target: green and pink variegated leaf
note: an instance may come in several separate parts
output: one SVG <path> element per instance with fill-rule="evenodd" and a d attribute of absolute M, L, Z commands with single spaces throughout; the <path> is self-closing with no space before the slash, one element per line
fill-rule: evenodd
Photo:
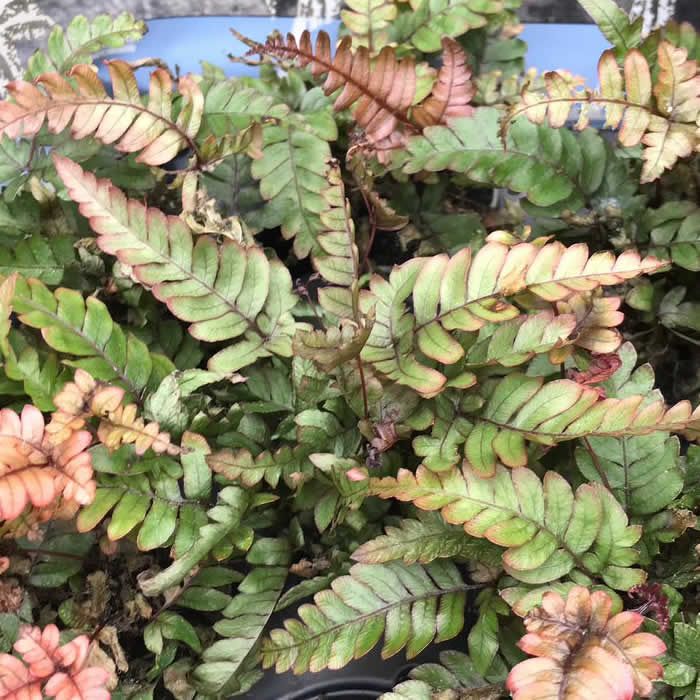
<path fill-rule="evenodd" d="M 545 73 L 546 92 L 523 90 L 521 103 L 512 107 L 502 124 L 502 135 L 506 134 L 512 121 L 523 113 L 533 122 L 541 124 L 547 122 L 555 129 L 564 126 L 574 105 L 582 107 L 575 128 L 582 129 L 589 125 L 589 109 L 591 105 L 603 106 L 606 111 L 605 127 L 618 130 L 618 137 L 623 146 L 644 145 L 641 181 L 645 183 L 655 180 L 680 159 L 700 149 L 700 139 L 696 128 L 700 112 L 700 74 L 697 61 L 688 59 L 688 51 L 662 39 L 657 48 L 658 78 L 654 85 L 649 64 L 640 50 L 632 49 L 625 54 L 623 69 L 619 66 L 615 51 L 611 48 L 602 54 L 598 67 L 600 87 L 598 91 L 573 87 L 560 72 Z"/>
<path fill-rule="evenodd" d="M 151 75 L 148 103 L 144 106 L 133 70 L 124 60 L 107 61 L 112 84 L 113 97 L 108 94 L 91 65 L 75 65 L 68 74 L 73 84 L 57 73 L 46 73 L 33 82 L 15 81 L 6 86 L 11 99 L 0 102 L 0 135 L 29 138 L 37 134 L 45 123 L 51 133 L 58 134 L 71 125 L 71 137 L 77 140 L 90 136 L 105 144 L 114 144 L 117 150 L 128 153 L 140 152 L 136 160 L 151 165 L 161 165 L 169 161 L 185 148 L 192 148 L 201 123 L 204 99 L 198 85 L 192 77 L 184 76 L 179 80 L 178 91 L 183 99 L 177 117 L 173 108 L 172 81 L 167 71 L 159 67 Z"/>
<path fill-rule="evenodd" d="M 386 564 L 356 564 L 350 570 L 349 575 L 336 578 L 329 589 L 315 594 L 313 604 L 304 604 L 297 609 L 300 620 L 292 619 L 285 621 L 284 628 L 274 629 L 262 644 L 262 662 L 265 669 L 275 665 L 277 673 L 292 670 L 295 674 L 339 669 L 370 651 L 384 635 L 382 658 L 389 658 L 405 648 L 407 658 L 412 658 L 433 642 L 441 642 L 455 637 L 463 627 L 466 592 L 475 586 L 464 583 L 456 566 L 448 560 L 437 560 L 425 566 L 414 564 L 409 566 L 397 561 Z"/>
<path fill-rule="evenodd" d="M 402 468 L 396 477 L 370 478 L 369 492 L 376 496 L 410 502 L 424 510 L 440 510 L 446 522 L 462 525 L 472 537 L 481 537 L 508 550 L 503 554 L 503 564 L 509 574 L 525 583 L 538 584 L 556 580 L 576 569 L 586 574 L 600 576 L 610 587 L 626 589 L 643 582 L 647 576 L 642 571 L 617 565 L 624 561 L 628 566 L 637 560 L 638 554 L 632 547 L 641 537 L 641 527 L 628 525 L 627 516 L 612 495 L 600 485 L 583 484 L 574 492 L 565 478 L 555 472 L 547 472 L 543 480 L 527 468 L 509 470 L 499 466 L 491 479 L 485 479 L 468 467 L 435 473 L 420 465 L 415 474 Z"/>
<path fill-rule="evenodd" d="M 238 339 L 237 343 L 222 350 L 209 360 L 211 371 L 231 372 L 272 354 L 289 357 L 292 351 L 292 338 L 297 329 L 307 327 L 296 323 L 290 312 L 297 300 L 288 269 L 278 260 L 268 260 L 262 249 L 255 247 L 246 248 L 230 239 L 219 245 L 209 236 L 199 236 L 195 245 L 191 232 L 180 218 L 166 215 L 135 200 L 130 200 L 107 180 L 98 180 L 68 159 L 54 155 L 56 168 L 69 193 L 98 235 L 97 244 L 104 252 L 114 255 L 123 263 L 132 267 L 133 275 L 179 318 L 190 323 L 189 332 L 197 339 L 209 342 Z"/>
<path fill-rule="evenodd" d="M 636 395 L 619 398 L 602 398 L 597 389 L 566 379 L 545 382 L 543 377 L 533 377 L 515 372 L 504 378 L 486 382 L 482 389 L 486 402 L 479 415 L 469 417 L 476 423 L 465 444 L 465 456 L 474 469 L 483 476 L 492 476 L 499 461 L 508 467 L 522 467 L 528 463 L 526 442 L 531 441 L 546 445 L 582 437 L 610 437 L 644 435 L 655 431 L 684 432 L 700 428 L 700 408 L 693 411 L 689 402 L 683 401 L 668 408 L 660 398 L 649 402 L 646 396 Z"/>
<path fill-rule="evenodd" d="M 577 317 L 570 313 L 556 315 L 550 311 L 544 311 L 536 314 L 526 315 L 499 325 L 493 334 L 473 345 L 466 354 L 465 367 L 478 367 L 499 364 L 506 367 L 511 367 L 523 364 L 537 354 L 548 352 L 565 344 L 577 328 Z"/>
<path fill-rule="evenodd" d="M 524 621 L 527 632 L 517 644 L 522 650 L 536 657 L 519 663 L 511 670 L 506 683 L 515 700 L 540 700 L 544 698 L 559 698 L 563 700 L 582 700 L 593 697 L 609 700 L 632 700 L 633 696 L 647 697 L 652 694 L 652 682 L 663 675 L 663 667 L 653 659 L 667 651 L 664 642 L 653 634 L 636 632 L 645 619 L 637 612 L 627 611 L 611 616 L 612 600 L 604 591 L 590 592 L 581 585 L 568 592 L 566 599 L 554 591 L 543 595 L 542 605 L 529 613 Z"/>
<path fill-rule="evenodd" d="M 416 349 L 431 361 L 452 365 L 464 358 L 464 348 L 455 335 L 455 331 L 477 331 L 486 323 L 500 323 L 515 320 L 522 312 L 506 298 L 534 297 L 543 302 L 558 302 L 658 270 L 665 263 L 651 256 L 643 258 L 634 251 L 626 251 L 617 257 L 608 251 L 590 254 L 585 243 L 566 247 L 557 241 L 542 246 L 526 242 L 508 246 L 492 236 L 472 261 L 470 248 L 465 248 L 453 256 L 437 255 L 430 258 L 416 258 L 393 269 L 387 281 L 376 275 L 371 279 L 369 290 L 361 295 L 361 305 L 364 311 L 374 308 L 376 315 L 374 326 L 362 353 L 363 359 L 374 364 L 376 369 L 398 383 L 409 386 L 426 397 L 433 397 L 449 385 L 446 376 L 436 368 L 417 360 Z M 549 330 L 544 328 L 546 317 L 527 325 L 527 331 L 541 332 L 540 338 L 552 348 L 565 340 L 564 332 L 571 319 L 560 320 Z M 525 352 L 536 353 L 536 344 Z M 528 343 L 533 339 L 522 336 L 522 342 Z M 413 313 L 406 306 L 410 297 Z M 549 332 L 558 337 L 552 341 Z"/>

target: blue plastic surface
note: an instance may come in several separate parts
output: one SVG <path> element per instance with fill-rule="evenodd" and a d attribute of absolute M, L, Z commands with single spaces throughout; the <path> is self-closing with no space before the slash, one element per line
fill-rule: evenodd
<path fill-rule="evenodd" d="M 300 33 L 306 27 L 314 33 L 322 28 L 333 36 L 337 33 L 339 21 L 320 22 L 289 17 L 218 17 L 187 17 L 149 20 L 149 32 L 142 41 L 110 54 L 109 58 L 124 57 L 127 61 L 148 57 L 159 57 L 172 67 L 178 64 L 181 74 L 201 72 L 200 61 L 204 60 L 222 68 L 228 76 L 257 75 L 257 68 L 230 61 L 227 55 L 242 56 L 248 49 L 230 34 L 230 27 L 255 40 L 262 41 L 273 31 Z M 564 68 L 585 78 L 590 85 L 597 85 L 597 59 L 609 45 L 595 25 L 573 24 L 527 24 L 521 36 L 528 44 L 527 67 L 534 66 L 541 70 Z M 139 78 L 142 89 L 147 87 L 147 73 L 141 70 Z M 106 68 L 100 70 L 101 77 L 106 78 Z"/>

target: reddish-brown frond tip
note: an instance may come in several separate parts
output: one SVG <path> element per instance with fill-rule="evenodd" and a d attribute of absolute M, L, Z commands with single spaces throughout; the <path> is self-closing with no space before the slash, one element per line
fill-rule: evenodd
<path fill-rule="evenodd" d="M 613 700 L 631 700 L 635 694 L 645 698 L 652 693 L 652 681 L 662 677 L 663 669 L 653 658 L 665 652 L 665 644 L 655 635 L 636 632 L 644 618 L 636 612 L 626 611 L 610 617 L 611 599 L 604 591 L 597 591 L 591 594 L 585 587 L 577 586 L 571 590 L 565 601 L 558 593 L 550 592 L 544 595 L 541 607 L 534 609 L 524 620 L 527 632 L 518 644 L 523 651 L 536 657 L 517 664 L 508 675 L 507 686 L 515 700 L 533 700 L 550 697 L 565 700 L 582 700 L 593 696 Z"/>

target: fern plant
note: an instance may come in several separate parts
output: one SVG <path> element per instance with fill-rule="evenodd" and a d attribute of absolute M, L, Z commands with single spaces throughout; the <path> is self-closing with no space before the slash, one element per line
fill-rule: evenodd
<path fill-rule="evenodd" d="M 108 60 L 105 84 L 92 63 L 94 53 L 139 39 L 146 26 L 129 15 L 77 19 L 54 33 L 0 105 L 0 431 L 0 697 L 216 700 L 259 691 L 267 673 L 340 672 L 365 655 L 418 659 L 436 643 L 452 647 L 416 666 L 385 699 L 488 698 L 690 697 L 696 692 L 698 549 L 700 394 L 697 355 L 700 307 L 693 275 L 700 269 L 697 169 L 700 138 L 699 40 L 691 26 L 671 24 L 648 35 L 610 0 L 580 0 L 613 46 L 600 60 L 600 89 L 586 88 L 569 73 L 525 73 L 515 0 L 351 0 L 336 45 L 327 33 L 243 41 L 260 61 L 260 76 L 229 79 L 213 65 L 174 81 L 163 63 Z M 611 139 L 591 127 L 593 109 L 603 110 Z M 139 94 L 136 70 L 150 69 L 148 94 Z"/>

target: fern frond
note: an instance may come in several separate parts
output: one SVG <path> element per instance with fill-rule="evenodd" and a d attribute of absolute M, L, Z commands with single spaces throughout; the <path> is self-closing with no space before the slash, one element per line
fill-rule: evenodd
<path fill-rule="evenodd" d="M 641 527 L 628 525 L 627 516 L 610 492 L 597 485 L 583 484 L 574 493 L 566 480 L 556 472 L 547 472 L 542 482 L 529 468 L 510 470 L 498 466 L 492 478 L 486 479 L 468 467 L 435 473 L 420 465 L 416 474 L 402 468 L 396 477 L 371 478 L 369 492 L 380 497 L 413 502 L 417 507 L 426 510 L 440 510 L 446 522 L 462 525 L 472 537 L 483 537 L 495 544 L 509 549 L 503 554 L 503 564 L 510 575 L 527 583 L 543 583 L 558 579 L 576 568 L 587 574 L 600 576 L 610 587 L 627 589 L 645 580 L 646 573 L 617 564 L 624 562 L 628 565 L 636 561 L 639 555 L 632 547 L 641 537 Z"/>
<path fill-rule="evenodd" d="M 74 263 L 76 259 L 74 247 L 75 239 L 69 236 L 57 236 L 49 238 L 38 234 L 34 234 L 28 238 L 23 239 L 13 246 L 0 246 L 0 276 L 6 276 L 16 272 L 26 277 L 36 278 L 48 285 L 54 286 L 60 284 L 68 267 Z"/>
<path fill-rule="evenodd" d="M 423 135 L 408 136 L 405 151 L 396 152 L 393 165 L 408 173 L 449 170 L 464 174 L 471 181 L 507 188 L 526 195 L 531 204 L 552 208 L 549 215 L 565 209 L 575 211 L 583 207 L 600 186 L 605 171 L 603 165 L 608 157 L 603 139 L 591 129 L 576 135 L 567 130 L 553 130 L 547 126 L 535 125 L 526 120 L 516 120 L 507 131 L 505 147 L 498 133 L 498 123 L 501 113 L 491 107 L 477 107 L 471 118 L 456 118 L 446 126 L 428 126 Z"/>
<path fill-rule="evenodd" d="M 8 84 L 7 91 L 13 101 L 7 100 L 0 103 L 0 135 L 29 138 L 37 134 L 46 122 L 50 133 L 59 134 L 71 124 L 71 135 L 76 140 L 92 135 L 103 144 L 114 144 L 116 149 L 126 153 L 139 153 L 136 161 L 151 165 L 161 165 L 169 161 L 185 148 L 197 151 L 194 139 L 200 127 L 204 99 L 197 84 L 189 75 L 181 78 L 178 87 L 183 103 L 177 117 L 173 115 L 171 78 L 165 70 L 157 69 L 152 73 L 148 104 L 143 105 L 134 73 L 126 62 L 119 60 L 108 61 L 114 97 L 110 97 L 90 65 L 79 65 L 72 68 L 68 75 L 73 79 L 75 86 L 57 73 L 44 74 L 33 82 L 15 81 Z"/>
<path fill-rule="evenodd" d="M 107 534 L 110 540 L 116 541 L 131 533 L 135 535 L 138 548 L 143 551 L 150 551 L 163 546 L 172 541 L 172 556 L 177 559 L 190 549 L 198 537 L 199 529 L 207 524 L 205 508 L 211 496 L 212 474 L 206 463 L 208 448 L 201 437 L 186 432 L 182 439 L 183 451 L 180 456 L 180 464 L 164 455 L 155 455 L 138 458 L 132 446 L 125 446 L 112 453 L 101 444 L 92 449 L 93 465 L 98 476 L 98 486 L 94 502 L 81 509 L 77 519 L 78 532 L 90 532 L 109 515 Z M 135 463 L 139 465 L 140 473 L 133 474 Z"/>
<path fill-rule="evenodd" d="M 227 693 L 232 691 L 231 685 L 248 655 L 256 649 L 265 627 L 279 599 L 288 574 L 286 567 L 259 567 L 252 570 L 238 586 L 238 593 L 222 612 L 223 618 L 214 624 L 214 630 L 224 638 L 214 642 L 204 651 L 202 664 L 193 671 L 194 678 L 202 682 L 205 691 L 212 694 L 220 692 L 225 687 Z M 215 675 L 216 681 L 211 680 Z"/>
<path fill-rule="evenodd" d="M 272 36 L 265 44 L 256 45 L 250 52 L 275 56 L 294 61 L 302 67 L 309 67 L 314 77 L 328 74 L 322 87 L 326 95 L 330 95 L 342 87 L 342 91 L 333 104 L 337 112 L 354 106 L 353 117 L 372 143 L 377 143 L 389 137 L 401 123 L 410 129 L 416 130 L 406 116 L 407 111 L 412 104 L 416 89 L 415 59 L 408 57 L 399 61 L 390 47 L 385 47 L 372 62 L 368 48 L 362 46 L 352 53 L 352 37 L 343 37 L 332 56 L 330 37 L 323 31 L 319 32 L 314 47 L 309 31 L 304 31 L 298 42 L 292 33 L 285 38 Z"/>
<path fill-rule="evenodd" d="M 695 203 L 688 201 L 672 201 L 664 204 L 657 209 L 647 209 L 643 216 L 642 225 L 643 232 L 648 233 L 650 249 L 655 253 L 666 255 L 676 265 L 695 272 L 700 271 L 700 210 Z"/>
<path fill-rule="evenodd" d="M 623 437 L 589 437 L 588 442 L 596 458 L 596 465 L 590 453 L 582 447 L 577 447 L 575 454 L 577 466 L 589 481 L 601 481 L 600 469 L 605 475 L 606 483 L 628 514 L 640 516 L 654 514 L 669 505 L 682 489 L 684 480 L 679 458 L 680 448 L 678 438 L 669 436 L 668 432 L 657 430 L 648 435 Z M 653 369 L 647 364 L 634 369 L 637 362 L 637 353 L 629 342 L 620 349 L 618 354 L 623 364 L 604 385 L 607 396 L 622 399 L 639 394 L 645 397 L 642 408 L 661 400 L 660 392 L 654 389 L 655 378 Z"/>
<path fill-rule="evenodd" d="M 288 118 L 278 125 L 268 125 L 265 129 L 262 157 L 252 163 L 251 175 L 260 181 L 260 192 L 266 203 L 260 214 L 260 221 L 266 229 L 280 226 L 284 239 L 294 238 L 294 253 L 300 260 L 319 249 L 318 237 L 323 227 L 317 213 L 325 206 L 320 192 L 327 186 L 331 153 L 328 141 L 337 139 L 337 127 L 330 113 L 322 109 L 312 114 L 308 126 L 302 115 L 299 119 Z"/>
<path fill-rule="evenodd" d="M 503 0 L 461 0 L 457 3 L 453 0 L 410 0 L 410 8 L 400 14 L 392 24 L 390 30 L 390 38 L 400 44 L 410 44 L 420 51 L 426 53 L 439 52 L 442 39 L 445 35 L 456 38 L 471 30 L 485 27 L 491 19 L 495 19 L 504 9 Z"/>
<path fill-rule="evenodd" d="M 84 698 L 88 700 L 109 700 L 111 694 L 104 687 L 110 675 L 103 668 L 86 666 L 91 640 L 87 635 L 81 635 L 60 646 L 59 629 L 54 625 L 48 625 L 42 630 L 37 627 L 25 626 L 21 628 L 19 638 L 14 646 L 28 667 L 28 673 L 41 684 L 45 681 L 44 691 L 48 697 L 65 698 Z M 17 669 L 16 664 L 8 662 L 9 655 L 0 655 L 0 674 L 3 668 Z M 21 695 L 33 700 L 35 696 Z"/>
<path fill-rule="evenodd" d="M 271 487 L 276 487 L 282 475 L 294 472 L 303 472 L 302 462 L 307 461 L 308 450 L 299 445 L 295 450 L 285 445 L 273 453 L 265 451 L 255 457 L 246 449 L 234 451 L 230 450 L 223 450 L 210 455 L 207 459 L 208 466 L 216 473 L 222 474 L 232 481 L 241 483 L 250 487 L 259 483 L 264 479 Z"/>
<path fill-rule="evenodd" d="M 97 416 L 100 420 L 97 432 L 98 439 L 111 451 L 124 444 L 134 444 L 136 455 L 142 455 L 150 448 L 156 453 L 178 454 L 180 450 L 171 443 L 169 433 L 161 432 L 158 422 L 146 423 L 138 414 L 138 409 L 135 404 L 123 405 L 125 390 L 120 387 L 99 383 L 85 370 L 78 369 L 75 374 L 74 381 L 67 383 L 54 399 L 57 410 L 52 416 L 51 422 L 46 428 L 47 433 L 51 435 L 55 441 L 61 441 L 75 431 L 84 427 L 87 420 Z"/>
<path fill-rule="evenodd" d="M 522 374 L 514 373 L 500 380 L 484 382 L 483 391 L 485 404 L 478 414 L 469 418 L 477 423 L 467 438 L 465 446 L 466 458 L 477 472 L 485 476 L 492 474 L 499 460 L 508 467 L 521 467 L 527 464 L 526 440 L 548 445 L 575 438 L 638 436 L 660 431 L 679 432 L 697 428 L 700 420 L 700 407 L 694 413 L 686 400 L 668 408 L 658 394 L 647 401 L 647 396 L 625 394 L 624 398 L 601 398 L 599 392 L 592 388 L 567 379 L 544 382 L 544 377 L 527 377 Z"/>
<path fill-rule="evenodd" d="M 359 278 L 359 255 L 355 240 L 355 228 L 346 196 L 340 168 L 334 165 L 329 171 L 327 177 L 328 185 L 321 192 L 323 206 L 319 216 L 322 227 L 318 240 L 319 250 L 312 256 L 312 262 L 317 272 L 330 284 L 350 288 Z"/>
<path fill-rule="evenodd" d="M 507 680 L 507 687 L 513 694 L 514 700 L 533 700 L 544 697 L 564 697 L 570 700 L 582 700 L 592 695 L 619 700 L 632 700 L 633 696 L 648 697 L 652 692 L 652 682 L 663 675 L 663 666 L 652 659 L 666 651 L 666 646 L 657 636 L 646 633 L 635 633 L 645 619 L 639 613 L 628 611 L 610 617 L 611 599 L 604 591 L 591 593 L 581 585 L 569 591 L 566 600 L 553 591 L 544 595 L 541 607 L 530 613 L 524 620 L 527 633 L 518 644 L 524 651 L 537 657 L 521 662 L 512 669 Z"/>
<path fill-rule="evenodd" d="M 86 299 L 76 290 L 61 288 L 52 292 L 38 280 L 18 277 L 13 300 L 13 308 L 18 320 L 27 326 L 41 330 L 44 341 L 55 351 L 80 358 L 66 362 L 72 366 L 85 369 L 98 379 L 121 384 L 135 396 L 139 396 L 145 387 L 156 389 L 163 377 L 176 368 L 165 356 L 149 352 L 147 346 L 130 333 L 125 333 L 118 324 L 114 322 L 105 304 L 92 295 Z"/>
<path fill-rule="evenodd" d="M 618 138 L 624 147 L 644 143 L 641 182 L 652 182 L 680 159 L 700 149 L 700 140 L 696 123 L 700 113 L 700 78 L 697 61 L 689 60 L 687 51 L 663 40 L 658 46 L 657 57 L 660 69 L 657 82 L 653 85 L 649 64 L 639 49 L 633 49 L 625 55 L 623 76 L 613 50 L 604 51 L 598 66 L 600 91 L 572 92 L 570 84 L 557 72 L 545 74 L 546 92 L 544 96 L 526 89 L 522 95 L 522 102 L 512 107 L 503 121 L 502 134 L 506 135 L 512 120 L 523 114 L 533 122 L 540 123 L 547 121 L 555 128 L 565 125 L 573 104 L 582 104 L 582 111 L 577 123 L 577 129 L 588 125 L 588 108 L 592 103 L 605 107 L 607 116 L 605 126 L 619 131 Z"/>
<path fill-rule="evenodd" d="M 31 55 L 28 61 L 28 69 L 24 79 L 33 80 L 45 73 L 54 73 L 64 74 L 77 64 L 88 62 L 90 56 L 105 48 L 114 49 L 120 48 L 130 41 L 139 41 L 148 30 L 144 21 L 138 20 L 130 13 L 124 12 L 116 16 L 98 15 L 91 22 L 83 15 L 75 16 L 65 30 L 59 24 L 53 28 L 47 42 L 47 47 L 44 51 L 38 50 Z"/>
<path fill-rule="evenodd" d="M 199 236 L 194 246 L 191 233 L 179 218 L 165 215 L 134 200 L 127 200 L 123 193 L 107 180 L 98 180 L 67 159 L 56 157 L 56 167 L 69 192 L 98 235 L 97 244 L 103 251 L 117 256 L 119 260 L 133 268 L 133 275 L 178 317 L 191 323 L 190 332 L 197 339 L 211 342 L 243 338 L 240 342 L 217 353 L 208 363 L 212 371 L 231 372 L 270 354 L 291 356 L 291 340 L 298 326 L 290 312 L 296 302 L 289 271 L 277 260 L 269 261 L 261 248 L 245 248 L 229 239 L 220 246 L 208 236 Z"/>
<path fill-rule="evenodd" d="M 500 565 L 502 549 L 467 535 L 463 529 L 451 526 L 435 513 L 423 513 L 419 519 L 402 519 L 399 527 L 389 526 L 385 528 L 386 534 L 365 542 L 352 555 L 353 560 L 366 564 L 379 564 L 401 559 L 407 566 L 415 563 L 426 564 L 438 558 L 451 558 L 476 559 L 491 566 Z"/>
<path fill-rule="evenodd" d="M 464 367 L 469 369 L 497 364 L 507 367 L 512 367 L 525 363 L 535 355 L 545 353 L 566 344 L 577 327 L 576 317 L 572 314 L 555 315 L 552 311 L 544 311 L 534 314 L 526 315 L 499 325 L 493 333 L 482 340 L 477 341 L 466 353 Z"/>
<path fill-rule="evenodd" d="M 352 35 L 352 43 L 355 48 L 362 46 L 367 48 L 370 55 L 378 53 L 388 42 L 388 36 L 387 29 L 397 16 L 398 10 L 396 3 L 392 0 L 349 0 L 346 4 L 349 9 L 343 9 L 340 13 L 341 19 Z"/>
<path fill-rule="evenodd" d="M 442 58 L 443 62 L 430 95 L 412 111 L 412 118 L 418 126 L 422 128 L 433 125 L 441 124 L 458 117 L 471 117 L 475 109 L 469 104 L 475 93 L 475 89 L 471 81 L 472 73 L 467 63 L 467 58 L 466 54 L 458 42 L 448 37 L 442 37 Z"/>
<path fill-rule="evenodd" d="M 492 239 L 477 254 L 472 263 L 470 251 L 467 247 L 451 258 L 446 255 L 414 259 L 392 270 L 388 280 L 375 276 L 371 279 L 369 292 L 362 293 L 361 300 L 363 310 L 375 309 L 376 317 L 372 331 L 361 356 L 394 381 L 411 387 L 425 396 L 433 396 L 443 389 L 447 381 L 442 373 L 419 362 L 414 354 L 414 338 L 418 349 L 427 357 L 445 364 L 454 364 L 464 356 L 464 349 L 451 333 L 456 330 L 476 331 L 487 322 L 510 321 L 521 314 L 505 297 L 528 293 L 548 302 L 563 300 L 576 293 L 616 284 L 639 275 L 656 271 L 664 264 L 651 256 L 643 259 L 634 251 L 626 251 L 617 258 L 611 253 L 596 253 L 589 257 L 587 246 L 579 244 L 567 248 L 557 241 L 540 247 L 531 243 L 520 243 L 510 248 Z M 406 310 L 405 301 L 412 296 L 413 315 Z"/>
<path fill-rule="evenodd" d="M 424 567 L 416 564 L 409 566 L 397 562 L 381 565 L 357 564 L 350 569 L 349 575 L 335 579 L 328 590 L 315 594 L 314 605 L 308 604 L 299 607 L 300 621 L 288 620 L 284 629 L 274 629 L 262 643 L 262 660 L 265 668 L 275 665 L 277 672 L 292 670 L 295 674 L 340 668 L 370 651 L 384 634 L 383 658 L 387 658 L 406 648 L 407 657 L 412 658 L 433 641 L 438 642 L 453 638 L 462 630 L 466 593 L 472 586 L 464 583 L 456 567 L 449 561 L 436 561 Z"/>
<path fill-rule="evenodd" d="M 10 520 L 18 516 L 30 501 L 37 509 L 49 505 L 61 493 L 65 500 L 85 504 L 90 503 L 96 494 L 90 455 L 86 450 L 92 442 L 92 435 L 86 431 L 75 432 L 67 439 L 55 445 L 45 431 L 44 419 L 40 411 L 32 406 L 25 406 L 20 416 L 8 408 L 0 410 L 0 518 Z"/>

